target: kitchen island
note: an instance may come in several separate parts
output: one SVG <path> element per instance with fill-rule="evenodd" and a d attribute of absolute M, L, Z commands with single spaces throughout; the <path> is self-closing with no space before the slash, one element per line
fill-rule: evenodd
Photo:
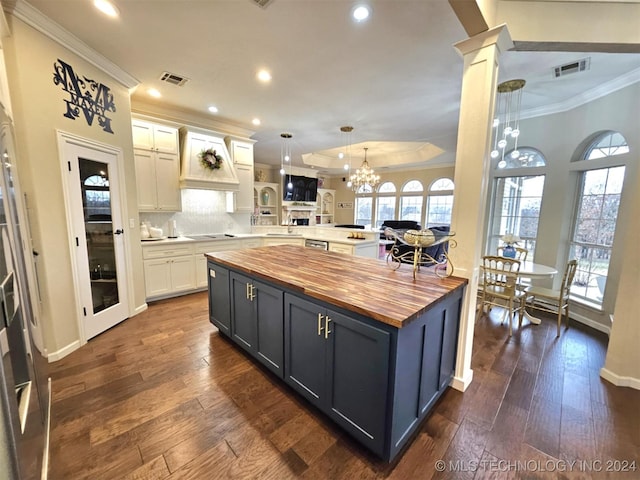
<path fill-rule="evenodd" d="M 440 279 L 424 268 L 414 281 L 411 272 L 390 269 L 384 261 L 289 245 L 207 253 L 210 321 L 223 333 L 333 420 L 359 442 L 386 461 L 392 461 L 409 442 L 436 401 L 448 386 L 454 372 L 461 303 L 467 280 L 455 277 Z"/>

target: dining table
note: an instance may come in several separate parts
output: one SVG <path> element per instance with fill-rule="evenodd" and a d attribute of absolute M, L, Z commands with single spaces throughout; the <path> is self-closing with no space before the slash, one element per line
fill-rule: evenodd
<path fill-rule="evenodd" d="M 521 262 L 518 277 L 521 278 L 525 278 L 531 280 L 547 278 L 551 278 L 558 273 L 558 270 L 554 267 L 529 261 Z M 540 324 L 541 320 L 527 312 L 526 308 L 525 308 L 523 317 L 533 324 Z"/>

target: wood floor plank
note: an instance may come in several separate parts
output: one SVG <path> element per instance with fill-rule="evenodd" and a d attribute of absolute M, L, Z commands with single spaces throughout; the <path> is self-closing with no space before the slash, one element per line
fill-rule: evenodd
<path fill-rule="evenodd" d="M 54 396 L 51 431 L 50 476 L 53 480 L 192 479 L 200 480 L 237 478 L 292 479 L 482 479 L 486 478 L 535 479 L 635 480 L 634 476 L 613 475 L 609 472 L 552 472 L 489 468 L 474 471 L 435 471 L 435 461 L 442 459 L 468 465 L 473 460 L 499 462 L 556 462 L 576 459 L 637 458 L 640 451 L 640 391 L 612 386 L 598 375 L 605 358 L 607 336 L 578 325 L 556 338 L 554 319 L 545 317 L 539 326 L 526 324 L 509 338 L 498 308 L 476 320 L 472 355 L 473 381 L 464 393 L 448 388 L 403 455 L 390 465 L 379 460 L 245 354 L 208 322 L 207 296 L 204 292 L 149 304 L 148 310 L 105 332 L 65 358 L 50 365 Z"/>
<path fill-rule="evenodd" d="M 559 458 L 560 448 L 561 403 L 548 400 L 543 396 L 534 396 L 529 412 L 524 439 L 525 443 L 552 457 Z"/>
<path fill-rule="evenodd" d="M 159 456 L 144 464 L 126 475 L 122 480 L 162 480 L 167 478 L 170 474 L 163 456 Z"/>
<path fill-rule="evenodd" d="M 470 468 L 463 468 L 459 471 L 455 471 L 451 468 L 446 468 L 441 471 L 436 471 L 432 479 L 449 479 L 456 480 L 473 479 L 475 475 L 475 471 L 470 467 L 478 463 L 484 452 L 489 432 L 487 429 L 474 423 L 468 419 L 465 419 L 458 428 L 452 441 L 446 451 L 442 459 L 447 466 L 454 464 L 467 466 Z"/>

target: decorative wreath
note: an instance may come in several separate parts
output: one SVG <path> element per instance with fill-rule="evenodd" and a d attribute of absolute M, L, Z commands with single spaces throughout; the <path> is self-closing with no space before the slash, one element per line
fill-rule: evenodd
<path fill-rule="evenodd" d="M 214 170 L 220 169 L 222 166 L 223 159 L 221 155 L 217 154 L 216 150 L 210 148 L 200 152 L 199 156 L 202 166 L 207 169 Z"/>

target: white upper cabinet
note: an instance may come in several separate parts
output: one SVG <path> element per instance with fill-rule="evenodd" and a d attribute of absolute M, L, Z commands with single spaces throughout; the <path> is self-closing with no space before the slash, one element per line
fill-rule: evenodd
<path fill-rule="evenodd" d="M 235 164 L 254 166 L 253 146 L 253 142 L 249 142 L 247 141 L 234 139 L 227 137 L 226 141 L 234 163 Z"/>
<path fill-rule="evenodd" d="M 179 154 L 178 141 L 178 129 L 160 124 L 156 124 L 142 120 L 132 119 L 132 125 L 133 143 L 134 149 L 141 149 L 150 150 L 158 152 L 171 153 Z"/>
<path fill-rule="evenodd" d="M 135 119 L 132 122 L 138 205 L 139 211 L 181 211 L 181 198 L 179 184 L 180 165 L 178 151 L 178 129 Z"/>
<path fill-rule="evenodd" d="M 230 137 L 226 137 L 225 142 L 229 150 L 235 168 L 239 183 L 238 190 L 227 194 L 227 212 L 232 213 L 252 213 L 254 209 L 254 172 L 253 141 L 240 140 Z"/>

